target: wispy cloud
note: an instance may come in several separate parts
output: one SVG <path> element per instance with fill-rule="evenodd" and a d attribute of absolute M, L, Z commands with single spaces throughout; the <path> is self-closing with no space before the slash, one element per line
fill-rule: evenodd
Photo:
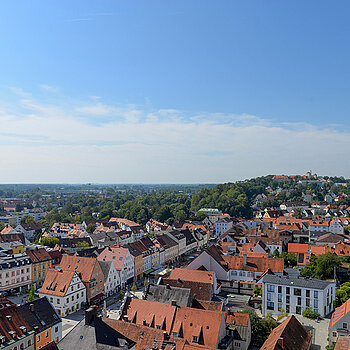
<path fill-rule="evenodd" d="M 320 173 L 350 176 L 350 166 L 342 160 L 347 159 L 350 145 L 350 133 L 309 124 L 278 124 L 256 116 L 214 113 L 192 113 L 173 109 L 149 110 L 140 106 L 96 103 L 91 103 L 91 97 L 87 97 L 85 103 L 80 100 L 75 102 L 70 98 L 64 103 L 49 104 L 20 89 L 14 89 L 14 94 L 19 97 L 14 105 L 0 110 L 0 162 L 4 165 L 0 174 L 0 182 L 107 182 L 112 183 L 133 182 L 224 182 L 271 173 L 299 173 L 311 168 Z"/>
<path fill-rule="evenodd" d="M 45 84 L 41 84 L 40 87 L 43 90 L 48 92 L 55 93 L 59 92 L 59 88 L 57 88 L 57 87 Z"/>

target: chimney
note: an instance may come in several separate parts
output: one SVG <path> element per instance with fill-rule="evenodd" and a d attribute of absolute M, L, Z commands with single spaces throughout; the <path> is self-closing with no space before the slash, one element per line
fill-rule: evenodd
<path fill-rule="evenodd" d="M 124 315 L 123 318 L 125 322 L 128 322 L 128 315 Z"/>
<path fill-rule="evenodd" d="M 246 265 L 247 265 L 247 254 L 244 254 L 243 257 L 243 264 Z"/>
<path fill-rule="evenodd" d="M 166 331 L 163 331 L 163 340 L 168 340 L 168 335 Z"/>
<path fill-rule="evenodd" d="M 34 312 L 34 304 L 30 304 L 30 311 L 33 312 Z"/>
<path fill-rule="evenodd" d="M 90 325 L 92 322 L 94 318 L 97 314 L 97 307 L 94 305 L 93 305 L 85 311 L 85 325 Z"/>
<path fill-rule="evenodd" d="M 168 284 L 166 284 L 166 289 L 170 289 L 170 285 Z"/>
<path fill-rule="evenodd" d="M 176 307 L 177 306 L 176 301 L 177 300 L 172 300 L 171 302 L 171 306 L 175 306 Z"/>
<path fill-rule="evenodd" d="M 146 326 L 147 324 L 145 318 L 143 321 L 143 325 Z"/>

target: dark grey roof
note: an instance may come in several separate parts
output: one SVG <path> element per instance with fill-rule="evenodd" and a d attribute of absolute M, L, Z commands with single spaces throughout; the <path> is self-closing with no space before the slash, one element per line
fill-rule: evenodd
<path fill-rule="evenodd" d="M 98 262 L 101 268 L 103 275 L 105 279 L 106 280 L 108 276 L 111 266 L 112 262 L 110 261 L 99 261 L 98 259 Z"/>
<path fill-rule="evenodd" d="M 177 305 L 185 307 L 190 307 L 193 299 L 191 289 L 187 288 L 176 287 L 172 287 L 168 285 L 156 285 L 150 284 L 145 294 L 145 299 L 147 300 L 154 301 L 171 304 L 172 301 L 175 300 Z"/>
<path fill-rule="evenodd" d="M 16 254 L 12 255 L 9 255 L 5 257 L 1 257 L 0 260 L 0 270 L 4 270 L 8 268 L 12 268 L 17 266 L 21 266 L 30 265 L 31 263 L 31 261 L 29 257 L 25 254 Z"/>
<path fill-rule="evenodd" d="M 99 317 L 95 317 L 93 322 L 89 325 L 85 325 L 85 319 L 79 322 L 58 344 L 58 349 L 63 350 L 79 349 L 88 350 L 108 350 L 122 348 L 126 350 L 132 348 L 136 343 L 121 334 L 108 325 Z"/>
<path fill-rule="evenodd" d="M 327 281 L 310 278 L 301 277 L 285 276 L 269 275 L 265 275 L 262 280 L 263 280 L 263 283 L 267 283 L 295 287 L 307 288 L 312 289 L 317 289 L 322 290 L 329 286 L 333 282 L 327 282 Z"/>
<path fill-rule="evenodd" d="M 55 310 L 46 297 L 42 297 L 42 298 L 31 301 L 33 302 L 28 302 L 18 307 L 19 312 L 20 312 L 27 322 L 34 329 L 35 333 L 38 333 L 53 326 L 54 325 L 61 322 L 61 320 Z M 31 307 L 33 310 L 32 312 Z"/>

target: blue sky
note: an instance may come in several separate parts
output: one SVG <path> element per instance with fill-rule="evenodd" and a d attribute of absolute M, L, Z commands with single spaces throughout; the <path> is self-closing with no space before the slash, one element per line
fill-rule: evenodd
<path fill-rule="evenodd" d="M 163 1 L 87 1 L 11 1 L 0 1 L 0 53 L 1 57 L 0 102 L 0 162 L 7 165 L 0 175 L 0 182 L 128 182 L 151 183 L 225 182 L 272 173 L 303 173 L 310 169 L 325 174 L 336 174 L 350 177 L 350 166 L 344 163 L 350 145 L 348 124 L 350 108 L 349 98 L 350 26 L 348 19 L 349 1 Z"/>

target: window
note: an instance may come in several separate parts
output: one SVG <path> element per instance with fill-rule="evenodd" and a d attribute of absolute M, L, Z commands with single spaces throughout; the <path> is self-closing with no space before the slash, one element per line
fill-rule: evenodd
<path fill-rule="evenodd" d="M 290 294 L 290 287 L 286 287 L 286 294 Z"/>
<path fill-rule="evenodd" d="M 301 305 L 301 297 L 298 297 L 297 300 L 297 305 Z"/>
<path fill-rule="evenodd" d="M 278 293 L 282 293 L 282 286 L 278 286 Z"/>
<path fill-rule="evenodd" d="M 310 296 L 310 290 L 306 290 L 306 297 L 309 298 Z"/>
<path fill-rule="evenodd" d="M 310 305 L 310 298 L 306 298 L 306 306 L 309 307 Z"/>
<path fill-rule="evenodd" d="M 345 329 L 349 328 L 348 327 L 347 323 L 343 323 L 343 328 Z"/>
<path fill-rule="evenodd" d="M 271 293 L 267 293 L 267 300 L 270 301 L 271 301 Z"/>
<path fill-rule="evenodd" d="M 294 295 L 297 296 L 301 296 L 301 289 L 297 288 L 294 288 Z"/>
<path fill-rule="evenodd" d="M 45 337 L 48 338 L 49 334 L 48 330 L 47 332 L 46 330 Z"/>
<path fill-rule="evenodd" d="M 197 344 L 198 340 L 198 337 L 196 336 L 192 336 L 192 342 L 196 342 Z"/>
<path fill-rule="evenodd" d="M 314 308 L 318 308 L 318 300 L 314 300 Z"/>
<path fill-rule="evenodd" d="M 296 307 L 296 312 L 297 314 L 301 314 L 301 307 L 299 306 Z"/>
<path fill-rule="evenodd" d="M 314 298 L 317 299 L 318 299 L 318 291 L 314 291 Z"/>
<path fill-rule="evenodd" d="M 337 337 L 337 332 L 334 332 L 332 333 L 333 337 Z"/>
<path fill-rule="evenodd" d="M 55 327 L 55 331 L 57 334 L 58 330 L 58 326 Z"/>
<path fill-rule="evenodd" d="M 60 304 L 60 300 L 61 299 L 57 298 L 57 304 Z"/>
<path fill-rule="evenodd" d="M 282 308 L 282 303 L 278 303 L 278 310 L 279 312 Z"/>
<path fill-rule="evenodd" d="M 286 312 L 289 313 L 290 311 L 290 305 L 286 305 Z"/>
<path fill-rule="evenodd" d="M 314 312 L 317 313 L 318 313 L 318 308 L 314 308 Z"/>
<path fill-rule="evenodd" d="M 29 338 L 28 343 L 28 347 L 32 346 L 31 345 L 31 340 Z"/>
<path fill-rule="evenodd" d="M 267 302 L 267 309 L 270 310 L 274 310 L 274 302 Z"/>
<path fill-rule="evenodd" d="M 286 303 L 289 304 L 290 304 L 290 296 L 287 295 L 286 298 Z"/>
<path fill-rule="evenodd" d="M 269 285 L 268 283 L 267 287 L 267 291 L 270 292 L 274 292 L 274 285 Z"/>
<path fill-rule="evenodd" d="M 282 294 L 278 294 L 278 302 L 282 302 Z"/>
<path fill-rule="evenodd" d="M 41 342 L 40 341 L 41 338 L 39 334 L 37 337 L 37 342 Z"/>

